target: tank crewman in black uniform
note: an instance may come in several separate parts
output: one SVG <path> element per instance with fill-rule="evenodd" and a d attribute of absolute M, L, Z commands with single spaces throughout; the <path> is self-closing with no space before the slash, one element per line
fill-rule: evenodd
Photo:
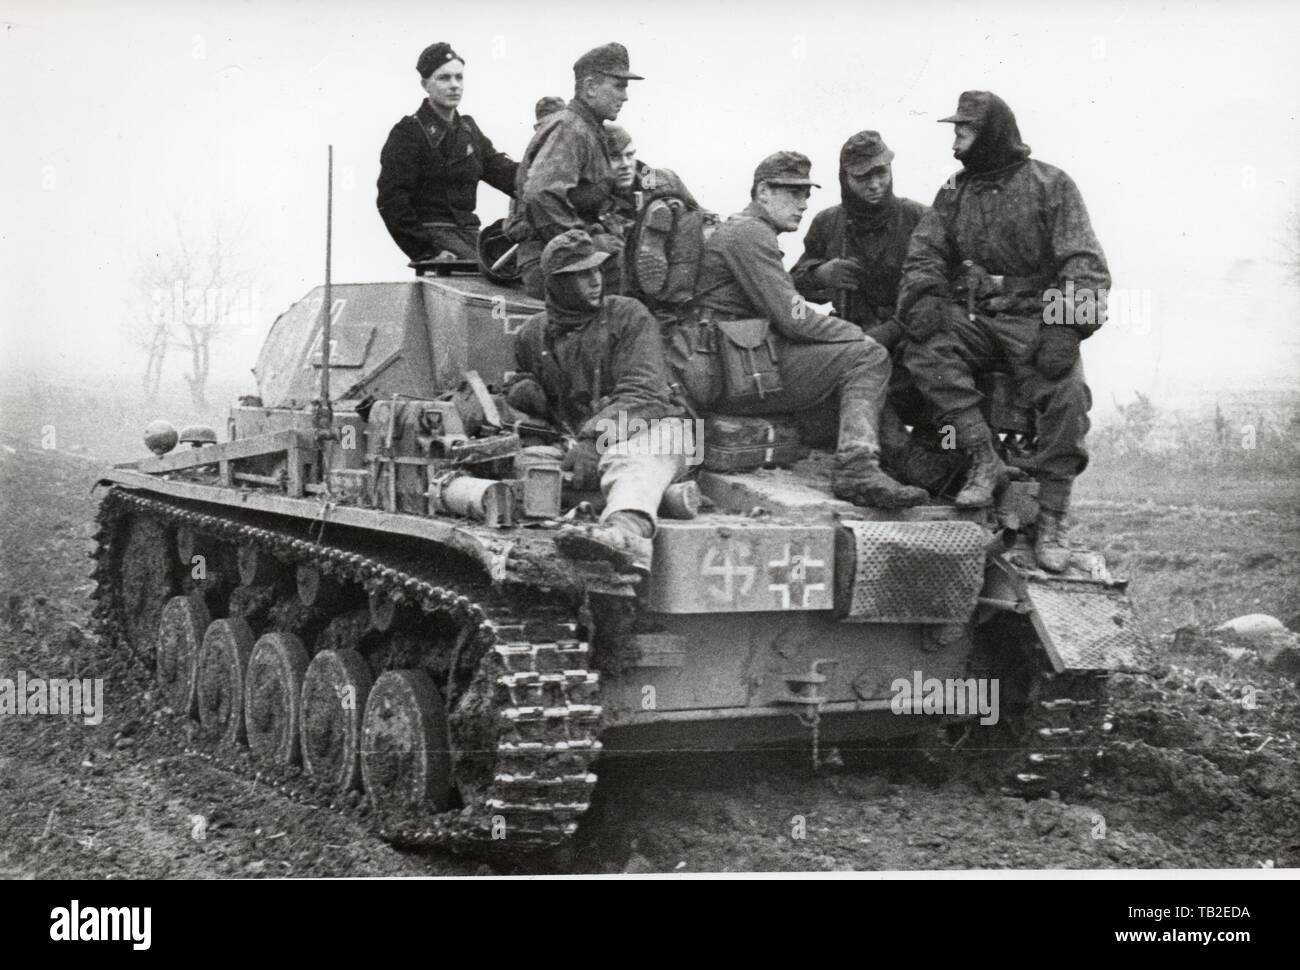
<path fill-rule="evenodd" d="M 446 43 L 435 43 L 423 51 L 416 63 L 427 98 L 413 115 L 406 116 L 393 127 L 381 152 L 377 205 L 390 235 L 409 259 L 475 259 L 480 220 L 475 213 L 478 182 L 483 181 L 513 197 L 518 165 L 504 153 L 497 151 L 472 118 L 457 111 L 463 92 L 464 60 Z"/>

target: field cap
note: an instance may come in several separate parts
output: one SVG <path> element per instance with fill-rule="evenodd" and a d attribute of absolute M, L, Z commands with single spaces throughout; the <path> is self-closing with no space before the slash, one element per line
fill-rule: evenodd
<path fill-rule="evenodd" d="M 602 74 L 632 80 L 644 80 L 642 76 L 630 72 L 629 57 L 627 49 L 619 43 L 611 42 L 588 51 L 580 57 L 574 65 L 575 80 L 591 75 Z"/>
<path fill-rule="evenodd" d="M 546 246 L 541 257 L 541 270 L 544 276 L 563 273 L 574 273 L 601 265 L 608 257 L 608 253 L 596 250 L 590 235 L 586 231 L 579 229 L 570 229 L 552 239 Z"/>
<path fill-rule="evenodd" d="M 809 178 L 811 167 L 811 161 L 803 154 L 790 151 L 780 151 L 766 157 L 755 170 L 753 180 L 755 184 L 761 181 L 774 185 L 822 187 Z"/>

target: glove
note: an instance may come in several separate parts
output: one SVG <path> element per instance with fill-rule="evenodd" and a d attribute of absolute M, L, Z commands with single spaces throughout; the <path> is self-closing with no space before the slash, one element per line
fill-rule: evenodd
<path fill-rule="evenodd" d="M 1035 367 L 1041 375 L 1049 380 L 1059 380 L 1069 373 L 1079 357 L 1079 344 L 1081 336 L 1076 327 L 1068 325 L 1042 325 L 1034 351 L 1033 362 Z"/>
<path fill-rule="evenodd" d="M 590 491 L 600 488 L 599 457 L 594 439 L 579 439 L 570 447 L 562 462 L 562 470 L 572 471 L 572 484 L 575 489 L 581 491 Z"/>
<path fill-rule="evenodd" d="M 896 318 L 892 318 L 872 325 L 865 329 L 865 334 L 883 346 L 892 353 L 894 349 L 903 336 L 904 331 L 900 322 Z"/>
<path fill-rule="evenodd" d="M 836 258 L 827 261 L 818 266 L 812 275 L 819 285 L 825 289 L 858 290 L 862 267 L 857 260 L 846 258 Z"/>
<path fill-rule="evenodd" d="M 543 388 L 535 378 L 530 376 L 518 379 L 511 384 L 507 391 L 506 402 L 512 407 L 528 415 L 548 420 L 551 413 Z"/>
<path fill-rule="evenodd" d="M 937 333 L 947 328 L 949 312 L 949 300 L 936 295 L 926 295 L 917 300 L 908 313 L 905 328 L 908 336 L 918 344 L 926 342 Z"/>

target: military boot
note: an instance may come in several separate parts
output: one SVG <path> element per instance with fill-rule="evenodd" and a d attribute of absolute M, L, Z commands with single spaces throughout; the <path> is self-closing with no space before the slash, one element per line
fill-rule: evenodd
<path fill-rule="evenodd" d="M 909 507 L 926 503 L 929 497 L 925 489 L 899 483 L 885 473 L 874 456 L 856 456 L 842 462 L 837 455 L 837 464 L 832 475 L 832 490 L 836 497 L 852 502 L 857 505 L 884 509 Z"/>
<path fill-rule="evenodd" d="M 1045 508 L 1041 508 L 1037 519 L 1035 549 L 1035 554 L 1039 567 L 1046 571 L 1056 573 L 1064 571 L 1070 562 L 1071 552 L 1067 540 L 1066 513 Z"/>
<path fill-rule="evenodd" d="M 610 515 L 606 521 L 598 524 L 585 523 L 564 525 L 556 536 L 556 546 L 565 556 L 578 561 L 608 562 L 618 569 L 648 573 L 651 565 L 653 546 L 650 536 L 653 531 L 653 524 L 647 515 L 631 511 L 619 511 Z"/>
<path fill-rule="evenodd" d="M 995 493 L 1003 482 L 1006 472 L 1004 465 L 994 449 L 990 435 L 986 433 L 980 438 L 980 443 L 969 449 L 971 465 L 967 473 L 965 485 L 955 498 L 954 503 L 957 507 L 968 508 L 987 506 L 993 503 Z"/>

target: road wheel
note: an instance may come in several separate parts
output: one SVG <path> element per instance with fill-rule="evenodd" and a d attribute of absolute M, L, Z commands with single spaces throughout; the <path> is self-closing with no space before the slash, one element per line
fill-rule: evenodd
<path fill-rule="evenodd" d="M 269 632 L 258 639 L 253 649 L 245 678 L 244 711 L 248 745 L 255 759 L 285 766 L 298 764 L 301 702 L 303 680 L 308 663 L 308 655 L 300 640 L 294 635 L 281 632 Z"/>
<path fill-rule="evenodd" d="M 386 821 L 400 819 L 423 807 L 442 812 L 448 807 L 451 787 L 446 713 L 442 696 L 427 673 L 421 670 L 399 669 L 386 671 L 377 678 L 366 703 L 362 733 L 361 766 L 366 791 L 377 814 Z"/>
<path fill-rule="evenodd" d="M 158 625 L 156 641 L 156 679 L 162 693 L 175 712 L 192 717 L 197 711 L 197 664 L 205 633 L 210 623 L 210 615 L 202 597 L 196 594 L 169 598 L 162 610 Z"/>
<path fill-rule="evenodd" d="M 245 739 L 243 704 L 245 676 L 254 641 L 253 632 L 244 620 L 234 617 L 213 621 L 208 627 L 202 643 L 197 670 L 198 715 L 200 723 L 208 735 L 226 744 L 235 744 Z"/>
<path fill-rule="evenodd" d="M 360 756 L 363 712 L 372 684 L 370 670 L 364 658 L 354 649 L 322 650 L 316 655 L 306 669 L 302 690 L 300 732 L 303 767 L 313 778 L 341 793 L 360 785 Z"/>

